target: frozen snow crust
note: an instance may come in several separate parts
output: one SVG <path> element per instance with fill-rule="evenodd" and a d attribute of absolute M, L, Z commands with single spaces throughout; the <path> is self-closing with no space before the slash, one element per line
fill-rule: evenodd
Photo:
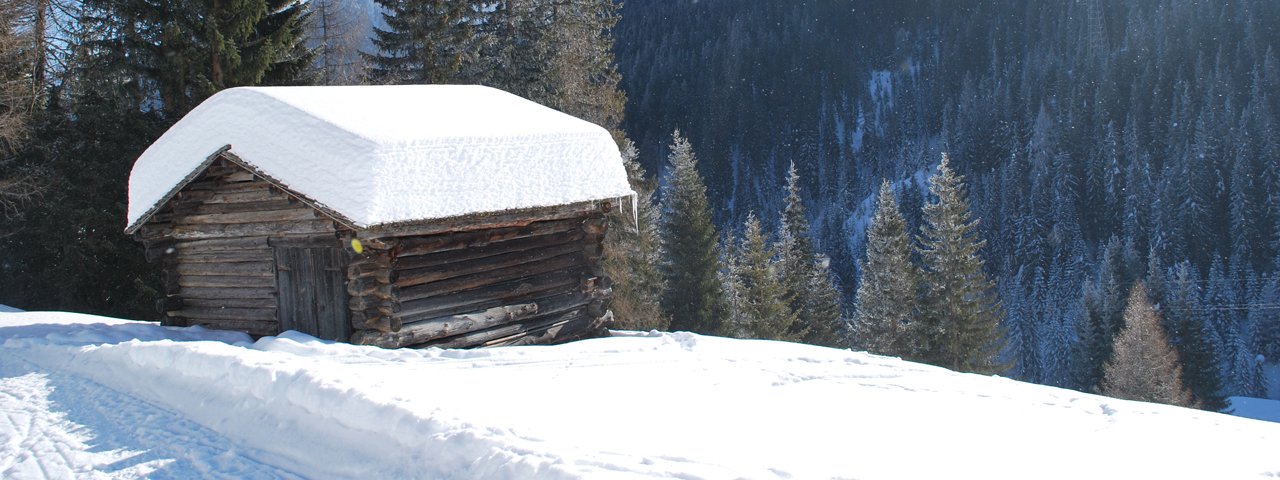
<path fill-rule="evenodd" d="M 342 216 L 356 227 L 364 227 L 632 196 L 616 144 L 606 129 L 497 89 L 466 85 L 408 85 L 404 86 L 246 87 L 224 90 L 199 105 L 150 146 L 136 162 L 130 177 L 127 226 L 134 226 L 211 155 L 229 144 L 231 153 L 292 190 Z"/>
<path fill-rule="evenodd" d="M 1119 400 L 992 377 L 970 375 L 869 354 L 779 342 L 735 340 L 681 333 L 632 333 L 564 345 L 473 350 L 391 350 L 326 342 L 292 332 L 251 342 L 246 335 L 51 312 L 0 314 L 0 477 L 5 478 L 666 478 L 801 478 L 926 479 L 1125 478 L 1229 479 L 1280 476 L 1280 425 L 1208 412 Z"/>

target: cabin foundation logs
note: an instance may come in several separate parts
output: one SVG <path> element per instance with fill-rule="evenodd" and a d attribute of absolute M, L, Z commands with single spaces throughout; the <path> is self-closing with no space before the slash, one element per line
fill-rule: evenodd
<path fill-rule="evenodd" d="M 445 348 L 562 342 L 602 332 L 612 291 L 599 263 L 607 220 L 599 209 L 575 216 L 472 231 L 436 233 L 424 236 L 373 237 L 360 239 L 364 252 L 352 261 L 348 270 L 349 305 L 353 328 L 352 343 L 387 347 L 434 346 Z"/>

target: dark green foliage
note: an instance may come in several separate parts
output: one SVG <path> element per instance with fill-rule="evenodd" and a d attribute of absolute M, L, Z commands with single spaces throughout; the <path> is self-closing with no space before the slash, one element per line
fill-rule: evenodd
<path fill-rule="evenodd" d="M 920 290 L 920 271 L 911 260 L 911 245 L 906 226 L 889 183 L 885 181 L 881 186 L 874 215 L 867 231 L 866 256 L 861 266 L 862 278 L 857 291 L 852 325 L 851 344 L 856 348 L 879 354 L 912 358 L 923 344 L 921 326 L 914 322 Z"/>
<path fill-rule="evenodd" d="M 266 83 L 289 84 L 307 80 L 299 75 L 311 61 L 301 37 L 306 5 L 289 0 L 230 0 L 208 3 L 89 0 L 70 10 L 79 29 L 65 32 L 66 50 L 56 50 L 60 68 L 49 82 L 49 106 L 41 112 L 36 136 L 20 161 L 45 168 L 51 185 L 43 198 L 19 219 L 9 219 L 0 238 L 0 300 L 23 308 L 69 310 L 144 319 L 155 318 L 158 266 L 146 264 L 141 245 L 123 234 L 129 172 L 136 157 L 170 125 L 206 97 L 225 87 Z"/>
<path fill-rule="evenodd" d="M 475 35 L 478 24 L 483 24 L 482 3 L 472 0 L 376 0 L 383 10 L 383 19 L 388 28 L 375 27 L 373 42 L 376 52 L 364 56 L 369 65 L 367 72 L 369 82 L 377 84 L 415 84 L 454 83 L 477 61 L 481 38 Z"/>
<path fill-rule="evenodd" d="M 945 154 L 936 175 L 932 177 L 930 193 L 936 198 L 924 207 L 924 221 L 919 242 L 926 293 L 921 306 L 920 328 L 922 329 L 920 360 L 960 371 L 983 373 L 996 373 L 1003 370 L 997 358 L 1005 343 L 1001 325 L 1002 311 L 991 281 L 984 270 L 984 263 L 979 254 L 985 242 L 978 237 L 978 221 L 972 218 L 964 189 L 963 178 L 953 172 Z"/>
<path fill-rule="evenodd" d="M 792 333 L 805 343 L 833 347 L 844 346 L 842 339 L 842 295 L 831 277 L 828 259 L 815 253 L 810 237 L 811 233 L 800 190 L 800 177 L 793 162 L 787 176 L 787 194 L 781 220 L 776 248 L 779 256 L 781 281 L 785 287 L 790 309 L 798 315 Z"/>
<path fill-rule="evenodd" d="M 663 216 L 660 228 L 661 251 L 664 257 L 661 266 L 665 287 L 661 302 L 664 311 L 670 318 L 670 329 L 709 334 L 719 334 L 725 332 L 727 311 L 724 301 L 723 288 L 716 274 L 721 270 L 717 245 L 718 235 L 712 221 L 704 182 L 697 169 L 697 163 L 691 144 L 677 132 L 673 133 L 669 163 L 669 178 L 662 197 L 661 210 Z"/>
<path fill-rule="evenodd" d="M 760 339 L 794 341 L 804 338 L 808 331 L 797 325 L 797 313 L 791 309 L 789 290 L 782 282 L 779 261 L 775 260 L 775 251 L 767 246 L 759 221 L 753 214 L 749 214 L 743 230 L 742 237 L 735 250 L 729 273 L 735 278 L 731 284 L 737 289 L 735 307 L 731 313 L 733 323 L 742 327 L 748 337 Z"/>
<path fill-rule="evenodd" d="M 614 328 L 641 330 L 666 330 L 669 322 L 663 313 L 659 302 L 663 289 L 662 275 L 659 269 L 658 211 L 653 202 L 654 182 L 649 178 L 636 160 L 636 151 L 629 141 L 624 141 L 622 156 L 632 189 L 637 192 L 636 226 L 630 219 L 619 218 L 632 215 L 626 211 L 611 217 L 612 224 L 607 234 L 605 254 L 603 262 L 606 273 L 613 281 L 614 296 L 610 307 L 615 316 Z"/>
<path fill-rule="evenodd" d="M 1200 279 L 1189 262 L 1182 262 L 1173 268 L 1167 286 L 1166 305 L 1162 307 L 1171 343 L 1175 348 L 1182 368 L 1182 382 L 1190 391 L 1195 401 L 1204 409 L 1216 411 L 1226 406 L 1225 400 L 1221 395 L 1222 380 L 1219 373 L 1218 363 L 1221 355 L 1217 350 L 1214 340 L 1215 335 L 1208 323 L 1200 297 Z"/>

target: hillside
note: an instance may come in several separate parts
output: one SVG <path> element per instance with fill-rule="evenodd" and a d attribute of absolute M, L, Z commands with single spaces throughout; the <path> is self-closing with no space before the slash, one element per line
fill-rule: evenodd
<path fill-rule="evenodd" d="M 683 333 L 633 333 L 553 347 L 523 347 L 482 350 L 392 350 L 327 343 L 290 332 L 254 342 L 239 334 L 198 329 L 166 329 L 153 324 L 74 314 L 36 312 L 0 314 L 0 478 L 358 477 L 363 478 L 627 478 L 657 476 L 689 478 L 1127 478 L 1241 478 L 1280 474 L 1280 425 L 1169 406 L 1129 402 L 1004 379 L 961 374 L 891 358 L 788 343 L 724 339 Z"/>

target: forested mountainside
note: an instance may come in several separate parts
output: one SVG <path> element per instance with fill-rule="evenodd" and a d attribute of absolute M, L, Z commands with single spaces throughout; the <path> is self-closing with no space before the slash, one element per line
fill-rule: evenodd
<path fill-rule="evenodd" d="M 928 177 L 945 151 L 967 181 L 975 216 L 979 218 L 987 269 L 997 281 L 1009 339 L 1006 355 L 1017 377 L 1036 382 L 1080 388 L 1097 382 L 1094 346 L 1114 338 L 1131 284 L 1144 279 L 1176 346 L 1195 353 L 1188 369 L 1215 370 L 1227 394 L 1262 395 L 1259 356 L 1280 358 L 1279 209 L 1280 201 L 1280 3 L 1269 0 L 1210 2 L 1193 0 L 1034 2 L 1001 0 L 861 2 L 809 1 L 629 0 L 615 29 L 617 58 L 628 100 L 625 126 L 649 171 L 659 171 L 673 130 L 679 128 L 696 149 L 718 223 L 731 229 L 753 212 L 778 212 L 785 196 L 784 176 L 791 161 L 798 167 L 818 249 L 830 255 L 848 297 L 855 291 L 865 229 L 881 179 L 892 181 L 912 232 L 917 230 Z"/>

